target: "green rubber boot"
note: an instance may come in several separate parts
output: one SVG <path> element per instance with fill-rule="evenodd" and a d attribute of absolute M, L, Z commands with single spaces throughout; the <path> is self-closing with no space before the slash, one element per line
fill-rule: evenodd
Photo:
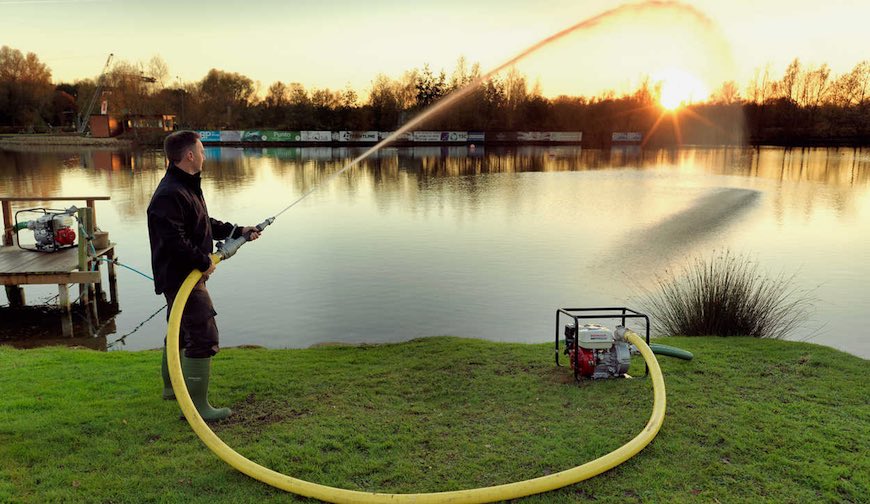
<path fill-rule="evenodd" d="M 183 373 L 188 390 L 196 409 L 205 421 L 213 421 L 225 419 L 230 416 L 231 412 L 230 408 L 215 408 L 210 405 L 208 399 L 208 394 L 211 358 L 188 358 L 182 354 L 181 360 Z"/>
<path fill-rule="evenodd" d="M 168 367 L 167 352 L 165 344 L 163 348 L 162 363 L 163 391 L 162 396 L 164 400 L 174 400 L 175 398 L 174 390 L 173 390 L 171 382 Z"/>

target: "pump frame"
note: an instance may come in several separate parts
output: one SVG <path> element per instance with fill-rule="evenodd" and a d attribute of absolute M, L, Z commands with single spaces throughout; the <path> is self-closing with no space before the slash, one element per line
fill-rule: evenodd
<path fill-rule="evenodd" d="M 80 230 L 75 228 L 76 236 L 76 240 L 73 244 L 58 246 L 56 242 L 53 242 L 51 247 L 47 249 L 41 249 L 34 245 L 33 247 L 27 246 L 22 246 L 20 238 L 20 231 L 18 228 L 19 222 L 19 214 L 25 213 L 34 213 L 42 216 L 51 214 L 56 215 L 69 215 L 76 221 L 76 216 L 68 213 L 70 209 L 56 209 L 44 207 L 24 209 L 15 212 L 14 217 L 14 223 L 13 228 L 16 234 L 16 241 L 19 248 L 25 250 L 46 253 L 51 253 L 70 248 L 77 247 L 77 243 L 80 238 Z M 55 233 L 53 219 L 50 224 L 52 233 Z"/>
<path fill-rule="evenodd" d="M 645 336 L 647 345 L 649 345 L 650 339 L 650 323 L 649 316 L 627 307 L 591 307 L 589 308 L 560 308 L 556 310 L 555 343 L 555 362 L 557 366 L 561 366 L 559 359 L 560 350 L 559 346 L 560 336 L 560 326 L 561 316 L 564 315 L 573 319 L 575 327 L 577 328 L 572 339 L 576 349 L 578 346 L 578 338 L 580 325 L 578 320 L 585 319 L 621 319 L 621 326 L 625 326 L 626 319 L 643 319 L 645 322 Z M 573 369 L 575 383 L 580 381 L 578 366 L 575 365 Z M 645 364 L 645 370 L 644 377 L 648 376 L 649 372 L 649 366 Z M 620 311 L 622 313 L 608 313 L 608 312 Z"/>

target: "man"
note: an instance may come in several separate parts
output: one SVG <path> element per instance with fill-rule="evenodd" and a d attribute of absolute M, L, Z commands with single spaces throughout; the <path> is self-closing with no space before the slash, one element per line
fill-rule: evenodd
<path fill-rule="evenodd" d="M 215 313 L 205 282 L 215 269 L 209 256 L 213 251 L 213 241 L 245 235 L 250 242 L 260 237 L 256 227 L 238 228 L 232 224 L 219 221 L 209 216 L 201 188 L 201 173 L 204 160 L 204 148 L 197 133 L 190 131 L 179 131 L 171 134 L 164 141 L 164 152 L 169 163 L 165 174 L 154 193 L 147 210 L 148 226 L 152 257 L 152 266 L 156 294 L 164 294 L 170 308 L 182 283 L 194 268 L 203 272 L 203 277 L 193 290 L 183 312 L 179 337 L 183 375 L 194 404 L 205 421 L 227 418 L 231 413 L 230 408 L 213 408 L 208 402 L 208 390 L 211 358 L 219 351 L 218 331 L 214 317 Z M 168 372 L 166 353 L 166 341 L 164 340 L 162 371 L 164 383 L 163 399 L 174 399 Z"/>

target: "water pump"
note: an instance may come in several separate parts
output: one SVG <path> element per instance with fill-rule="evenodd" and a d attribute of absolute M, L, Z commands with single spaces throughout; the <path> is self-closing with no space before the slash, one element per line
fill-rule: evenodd
<path fill-rule="evenodd" d="M 20 230 L 27 229 L 33 231 L 35 242 L 35 248 L 23 246 L 21 240 L 17 240 L 20 248 L 28 250 L 34 250 L 44 252 L 52 252 L 75 246 L 76 233 L 74 227 L 75 221 L 74 217 L 78 209 L 74 206 L 63 210 L 43 208 L 37 208 L 18 211 L 15 215 L 15 224 L 14 228 L 17 234 Z M 26 220 L 18 220 L 21 214 L 32 217 Z"/>
<path fill-rule="evenodd" d="M 567 324 L 565 328 L 565 348 L 564 353 L 568 356 L 571 367 L 579 377 L 597 379 L 623 377 L 627 372 L 631 361 L 632 347 L 622 338 L 625 328 L 618 325 L 616 333 L 605 327 L 597 324 L 585 324 L 579 327 L 574 324 Z"/>
<path fill-rule="evenodd" d="M 627 372 L 629 368 L 632 355 L 636 355 L 639 349 L 628 343 L 626 334 L 632 332 L 626 328 L 627 321 L 643 325 L 646 343 L 654 354 L 673 357 L 688 361 L 694 359 L 691 352 L 666 345 L 650 343 L 650 320 L 648 315 L 626 307 L 560 308 L 556 311 L 555 346 L 555 364 L 559 366 L 560 355 L 568 356 L 575 380 L 579 382 L 584 378 L 599 379 L 628 377 Z M 582 319 L 616 319 L 620 321 L 614 331 L 596 323 L 581 324 Z M 570 322 L 564 325 L 564 331 L 560 334 L 562 327 L 561 323 L 564 318 L 569 318 Z M 560 339 L 564 337 L 564 351 L 560 351 Z M 645 372 L 649 372 L 648 365 Z"/>

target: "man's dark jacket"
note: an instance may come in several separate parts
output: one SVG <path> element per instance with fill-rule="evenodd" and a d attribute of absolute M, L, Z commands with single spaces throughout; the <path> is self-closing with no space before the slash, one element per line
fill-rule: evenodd
<path fill-rule="evenodd" d="M 227 238 L 234 228 L 233 224 L 225 223 L 209 217 L 201 188 L 201 174 L 190 175 L 171 163 L 154 193 L 147 210 L 148 226 L 152 255 L 152 268 L 156 294 L 168 292 L 173 296 L 193 268 L 206 272 L 211 263 L 209 256 L 213 251 L 213 241 Z M 233 237 L 241 236 L 241 229 L 237 227 Z"/>

